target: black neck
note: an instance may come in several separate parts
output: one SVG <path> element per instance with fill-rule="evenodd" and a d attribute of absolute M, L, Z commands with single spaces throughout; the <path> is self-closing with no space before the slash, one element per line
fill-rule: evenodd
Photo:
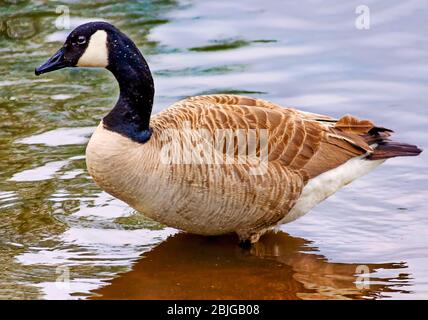
<path fill-rule="evenodd" d="M 145 60 L 137 48 L 128 38 L 122 39 L 115 41 L 109 41 L 109 66 L 107 67 L 113 74 L 119 83 L 120 95 L 118 100 L 115 106 L 108 115 L 104 117 L 103 122 L 104 126 L 108 129 L 123 135 L 137 142 L 143 143 L 150 139 L 151 133 L 149 126 L 150 118 L 153 104 L 154 90 L 153 80 L 148 66 Z"/>

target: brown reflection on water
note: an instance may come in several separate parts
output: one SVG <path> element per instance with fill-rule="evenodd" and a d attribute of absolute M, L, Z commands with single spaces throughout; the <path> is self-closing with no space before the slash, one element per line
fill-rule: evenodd
<path fill-rule="evenodd" d="M 357 279 L 356 270 L 360 264 L 332 263 L 323 256 L 316 253 L 316 249 L 305 239 L 293 237 L 283 232 L 266 234 L 252 249 L 246 250 L 237 246 L 237 240 L 234 236 L 214 237 L 205 237 L 181 233 L 172 236 L 149 252 L 145 253 L 130 272 L 125 273 L 114 279 L 106 286 L 96 290 L 94 299 L 350 299 L 374 299 L 378 297 L 385 297 L 392 292 L 408 293 L 405 289 L 409 281 L 409 275 L 405 273 L 406 265 L 402 263 L 366 264 L 370 271 L 370 289 L 358 289 L 355 283 Z M 376 270 L 385 269 L 394 277 L 376 277 Z"/>

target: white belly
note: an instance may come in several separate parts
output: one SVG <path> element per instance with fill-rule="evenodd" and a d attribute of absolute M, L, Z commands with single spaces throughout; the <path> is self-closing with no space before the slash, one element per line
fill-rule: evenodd
<path fill-rule="evenodd" d="M 304 188 L 300 197 L 295 205 L 284 219 L 281 220 L 279 224 L 284 224 L 293 221 L 307 213 L 315 206 L 333 194 L 341 188 L 358 178 L 368 173 L 385 161 L 386 160 L 366 160 L 361 157 L 348 160 L 347 162 L 336 168 L 323 173 L 309 181 Z"/>

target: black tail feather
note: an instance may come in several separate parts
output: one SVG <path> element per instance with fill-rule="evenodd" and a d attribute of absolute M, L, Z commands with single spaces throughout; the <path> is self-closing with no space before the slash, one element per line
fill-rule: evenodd
<path fill-rule="evenodd" d="M 391 158 L 401 156 L 416 156 L 420 154 L 423 150 L 419 149 L 417 146 L 409 144 L 396 142 L 395 141 L 383 140 L 378 144 L 373 153 L 368 156 L 367 159 L 372 160 L 378 160 Z"/>

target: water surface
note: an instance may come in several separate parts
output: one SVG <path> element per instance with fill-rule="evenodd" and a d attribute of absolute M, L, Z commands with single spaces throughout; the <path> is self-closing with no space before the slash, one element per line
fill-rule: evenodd
<path fill-rule="evenodd" d="M 355 25 L 357 1 L 253 1 L 237 2 L 225 1 L 135 1 L 131 2 L 99 1 L 89 3 L 81 1 L 52 2 L 19 0 L 0 2 L 0 295 L 0 299 L 157 298 L 247 298 L 312 299 L 316 298 L 403 299 L 428 297 L 428 207 L 426 203 L 428 182 L 427 157 L 392 159 L 372 173 L 342 190 L 301 219 L 281 228 L 281 232 L 267 235 L 249 252 L 236 247 L 234 237 L 206 238 L 183 234 L 152 221 L 100 190 L 87 174 L 84 158 L 85 145 L 99 120 L 114 105 L 118 90 L 113 77 L 105 70 L 71 69 L 35 77 L 33 69 L 58 49 L 69 30 L 60 30 L 55 26 L 57 5 L 64 4 L 69 8 L 72 28 L 83 22 L 102 19 L 115 24 L 133 38 L 146 57 L 154 74 L 156 88 L 155 113 L 185 96 L 209 93 L 228 92 L 263 98 L 282 104 L 337 117 L 347 113 L 371 119 L 383 126 L 394 129 L 398 139 L 426 147 L 428 118 L 426 107 L 428 73 L 426 27 L 427 8 L 423 1 L 365 1 L 371 12 L 370 30 L 358 30 Z M 361 269 L 368 273 L 369 288 L 360 287 Z"/>

